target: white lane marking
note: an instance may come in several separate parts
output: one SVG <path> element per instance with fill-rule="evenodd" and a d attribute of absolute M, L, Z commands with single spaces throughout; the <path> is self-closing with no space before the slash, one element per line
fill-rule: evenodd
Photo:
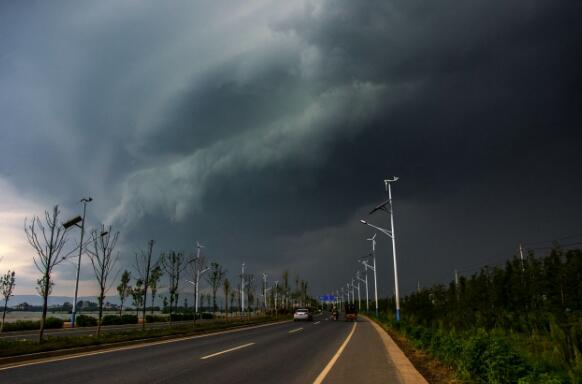
<path fill-rule="evenodd" d="M 214 333 L 190 336 L 154 342 L 145 342 L 140 344 L 97 351 L 92 352 L 78 353 L 64 356 L 43 358 L 38 360 L 14 364 L 0 367 L 0 371 L 2 371 L 22 367 L 49 363 L 68 360 L 90 356 L 99 355 L 113 352 L 137 349 L 189 340 L 208 337 L 240 332 L 248 330 L 292 322 L 289 320 L 285 321 L 265 324 L 235 329 L 231 329 Z"/>
<path fill-rule="evenodd" d="M 351 331 L 335 354 L 315 380 L 312 384 L 321 384 L 338 359 L 349 342 L 353 335 L 355 331 L 357 323 L 355 321 Z"/>
<path fill-rule="evenodd" d="M 304 330 L 303 329 L 301 326 L 300 328 L 298 328 L 291 330 L 288 332 L 289 334 L 294 333 L 300 331 Z"/>
<path fill-rule="evenodd" d="M 245 348 L 256 344 L 253 342 L 245 344 L 222 351 L 208 355 L 202 357 L 199 359 L 203 360 L 217 356 L 230 352 Z"/>
<path fill-rule="evenodd" d="M 316 322 L 312 323 L 315 325 L 316 325 L 320 323 L 322 321 L 318 321 Z"/>

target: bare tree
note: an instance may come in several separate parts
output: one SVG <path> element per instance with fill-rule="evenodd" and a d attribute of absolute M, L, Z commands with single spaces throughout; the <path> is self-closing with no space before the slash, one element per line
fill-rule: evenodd
<path fill-rule="evenodd" d="M 119 313 L 121 317 L 122 314 L 123 306 L 126 299 L 131 295 L 132 291 L 131 287 L 130 287 L 129 283 L 131 279 L 131 275 L 129 271 L 125 270 L 122 275 L 120 283 L 117 287 L 117 291 L 120 299 L 121 304 Z"/>
<path fill-rule="evenodd" d="M 133 288 L 129 287 L 131 294 L 132 297 L 132 301 L 136 311 L 136 317 L 140 318 L 139 317 L 139 312 L 140 308 L 142 308 L 144 301 L 145 303 L 144 297 L 143 280 L 139 279 L 136 282 L 136 286 Z"/>
<path fill-rule="evenodd" d="M 151 274 L 150 275 L 150 279 L 149 284 L 151 288 L 151 303 L 150 312 L 153 316 L 154 311 L 154 307 L 156 294 L 158 289 L 158 284 L 163 274 L 161 267 L 157 264 L 152 270 Z"/>
<path fill-rule="evenodd" d="M 178 308 L 178 303 L 180 276 L 186 267 L 187 266 L 184 254 L 180 252 L 171 251 L 167 253 L 163 253 L 161 257 L 161 265 L 163 270 L 168 274 L 169 284 L 168 288 L 170 296 L 170 316 L 172 313 L 173 307 Z"/>
<path fill-rule="evenodd" d="M 91 262 L 99 288 L 99 294 L 98 298 L 99 310 L 97 332 L 97 336 L 100 336 L 103 308 L 105 296 L 111 286 L 110 276 L 117 261 L 117 257 L 113 255 L 113 251 L 116 245 L 119 233 L 112 234 L 111 229 L 111 225 L 107 230 L 103 224 L 101 227 L 101 235 L 98 235 L 97 231 L 93 231 L 93 238 L 96 239 L 93 243 L 93 249 L 87 248 L 86 250 Z"/>
<path fill-rule="evenodd" d="M 147 291 L 149 286 L 151 269 L 158 265 L 158 262 L 154 262 L 152 265 L 152 255 L 154 240 L 150 240 L 148 243 L 148 250 L 146 251 L 142 250 L 135 255 L 135 268 L 138 275 L 143 285 L 143 299 L 141 300 L 142 306 L 142 329 L 145 329 L 145 319 L 147 296 Z"/>
<path fill-rule="evenodd" d="M 225 278 L 223 284 L 224 297 L 225 307 L 225 316 L 228 320 L 228 303 L 229 297 L 231 290 L 231 286 L 230 282 L 228 278 Z"/>
<path fill-rule="evenodd" d="M 39 342 L 42 342 L 44 333 L 48 303 L 48 297 L 51 291 L 52 284 L 51 277 L 52 272 L 55 266 L 62 262 L 65 258 L 60 255 L 63 248 L 66 242 L 65 234 L 65 230 L 62 226 L 58 224 L 58 217 L 60 212 L 57 205 L 55 205 L 52 214 L 45 210 L 45 216 L 44 225 L 39 217 L 35 216 L 29 225 L 26 219 L 24 229 L 29 244 L 35 249 L 37 255 L 33 257 L 34 263 L 37 268 L 41 273 L 43 277 L 38 281 L 43 285 L 39 291 L 43 299 L 43 308 L 39 334 Z"/>
<path fill-rule="evenodd" d="M 254 292 L 256 288 L 255 279 L 255 278 L 254 274 L 246 274 L 245 283 L 246 284 L 245 291 L 247 303 L 249 305 L 247 305 L 249 316 L 251 309 L 251 305 L 254 304 L 255 296 Z"/>
<path fill-rule="evenodd" d="M 230 296 L 230 309 L 232 313 L 234 302 L 235 304 L 236 297 L 236 293 L 235 291 L 231 291 Z"/>
<path fill-rule="evenodd" d="M 4 300 L 4 305 L 3 309 L 2 322 L 0 326 L 0 333 L 2 332 L 4 327 L 5 321 L 5 317 L 8 303 L 9 299 L 13 294 L 14 289 L 15 285 L 15 271 L 8 271 L 6 274 L 0 277 L 0 293 Z"/>
<path fill-rule="evenodd" d="M 216 296 L 218 290 L 226 274 L 226 270 L 217 262 L 212 262 L 211 264 L 209 273 L 206 278 L 212 290 L 212 296 L 213 304 L 212 308 L 214 313 L 217 311 Z"/>

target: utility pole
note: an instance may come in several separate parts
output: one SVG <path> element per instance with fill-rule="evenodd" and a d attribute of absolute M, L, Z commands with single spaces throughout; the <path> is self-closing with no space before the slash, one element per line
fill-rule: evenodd
<path fill-rule="evenodd" d="M 456 299 L 458 303 L 460 295 L 459 288 L 459 277 L 457 269 L 455 269 L 454 272 L 455 289 L 456 295 Z"/>
<path fill-rule="evenodd" d="M 384 179 L 385 188 L 388 193 L 388 197 L 390 209 L 391 237 L 392 241 L 393 254 L 394 274 L 395 288 L 396 310 L 396 321 L 400 321 L 400 309 L 399 292 L 399 288 L 397 268 L 397 260 L 395 239 L 396 239 L 394 226 L 393 207 L 391 189 L 391 183 L 397 181 L 399 177 L 394 177 L 391 179 Z"/>
<path fill-rule="evenodd" d="M 86 207 L 87 203 L 92 201 L 91 197 L 83 198 L 79 201 L 83 203 L 83 214 L 80 228 L 81 230 L 78 261 L 76 275 L 75 291 L 72 311 L 71 322 L 71 327 L 75 327 L 76 321 L 76 313 L 78 294 L 78 290 L 80 273 L 81 259 L 83 248 L 84 228 L 86 212 Z"/>

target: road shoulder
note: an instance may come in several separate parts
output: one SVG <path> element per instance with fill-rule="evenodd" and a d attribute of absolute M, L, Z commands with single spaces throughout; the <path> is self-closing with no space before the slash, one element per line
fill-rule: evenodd
<path fill-rule="evenodd" d="M 394 376 L 390 382 L 393 382 L 409 384 L 428 384 L 427 380 L 423 377 L 394 341 L 384 329 L 374 321 L 365 316 L 361 316 L 372 326 L 381 340 L 386 352 L 386 357 L 391 368 L 391 375 Z"/>

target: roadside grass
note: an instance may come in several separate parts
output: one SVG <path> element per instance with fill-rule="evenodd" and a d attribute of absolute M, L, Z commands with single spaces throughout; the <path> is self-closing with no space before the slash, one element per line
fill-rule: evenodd
<path fill-rule="evenodd" d="M 545 335 L 528 335 L 497 328 L 490 330 L 479 328 L 460 330 L 428 327 L 409 323 L 404 320 L 398 323 L 391 317 L 381 316 L 380 322 L 397 343 L 414 362 L 414 350 L 420 350 L 451 371 L 451 381 L 428 380 L 432 382 L 481 383 L 518 383 L 522 384 L 535 383 L 581 383 L 580 372 L 577 367 L 567 367 L 555 343 Z M 421 362 L 421 367 L 427 364 Z"/>
<path fill-rule="evenodd" d="M 222 321 L 218 321 L 210 323 L 198 324 L 183 324 L 160 328 L 141 330 L 142 329 L 102 331 L 101 336 L 92 335 L 48 337 L 41 343 L 34 341 L 27 340 L 15 341 L 11 340 L 7 341 L 0 340 L 0 357 L 10 357 L 28 354 L 61 350 L 134 341 L 189 336 L 249 325 L 255 325 L 275 321 L 275 318 L 270 316 L 253 319 Z M 287 318 L 279 317 L 279 321 Z"/>

